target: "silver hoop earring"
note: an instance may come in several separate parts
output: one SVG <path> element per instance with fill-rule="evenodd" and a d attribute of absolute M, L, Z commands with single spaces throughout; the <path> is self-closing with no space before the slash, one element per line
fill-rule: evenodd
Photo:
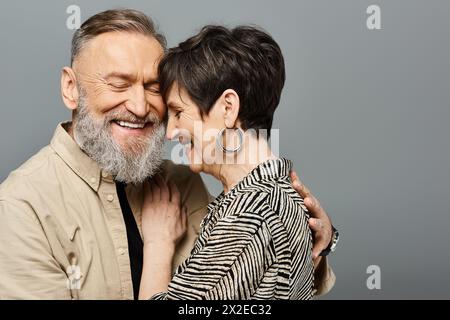
<path fill-rule="evenodd" d="M 237 152 L 241 149 L 243 144 L 244 134 L 243 130 L 239 128 L 236 128 L 237 134 L 238 132 L 239 141 L 239 145 L 236 147 L 232 149 L 228 149 L 224 146 L 222 141 L 223 137 L 223 134 L 227 128 L 222 128 L 218 133 L 216 139 L 216 143 L 219 149 L 226 153 L 233 153 Z"/>

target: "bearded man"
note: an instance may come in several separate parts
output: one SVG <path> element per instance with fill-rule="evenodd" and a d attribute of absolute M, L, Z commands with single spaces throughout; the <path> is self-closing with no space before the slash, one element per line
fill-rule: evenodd
<path fill-rule="evenodd" d="M 121 9 L 102 12 L 88 19 L 72 37 L 71 66 L 63 68 L 61 78 L 61 93 L 64 104 L 72 111 L 72 121 L 59 124 L 50 143 L 25 163 L 10 174 L 0 187 L 0 299 L 137 299 L 142 269 L 143 245 L 141 231 L 141 209 L 143 197 L 143 182 L 157 174 L 174 182 L 181 192 L 181 204 L 187 208 L 189 224 L 187 235 L 178 246 L 173 263 L 174 269 L 189 255 L 211 198 L 199 175 L 192 173 L 187 167 L 162 160 L 165 130 L 166 108 L 159 93 L 157 73 L 158 63 L 164 54 L 166 45 L 164 37 L 156 31 L 152 22 L 145 14 L 133 10 Z M 315 281 L 317 293 L 327 292 L 333 285 L 334 277 L 325 258 L 317 256 L 332 243 L 332 228 L 330 220 L 315 198 L 303 187 L 298 187 L 299 193 L 309 198 L 309 208 L 313 217 L 309 223 L 315 234 L 316 277 Z"/>

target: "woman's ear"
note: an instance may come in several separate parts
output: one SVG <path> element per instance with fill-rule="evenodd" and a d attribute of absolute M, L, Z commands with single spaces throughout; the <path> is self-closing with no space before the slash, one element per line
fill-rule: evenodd
<path fill-rule="evenodd" d="M 72 68 L 68 67 L 63 67 L 61 75 L 61 93 L 64 104 L 71 110 L 75 110 L 78 105 L 79 94 L 75 74 Z"/>
<path fill-rule="evenodd" d="M 228 128 L 233 128 L 237 126 L 238 122 L 238 118 L 240 106 L 240 102 L 239 97 L 235 90 L 231 89 L 226 89 L 223 93 L 221 97 L 224 108 L 224 116 L 225 126 Z"/>

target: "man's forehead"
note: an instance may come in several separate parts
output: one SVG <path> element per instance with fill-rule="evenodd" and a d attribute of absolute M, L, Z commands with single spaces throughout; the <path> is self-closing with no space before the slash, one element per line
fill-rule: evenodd
<path fill-rule="evenodd" d="M 105 73 L 120 72 L 127 74 L 137 73 L 137 70 L 144 69 L 148 72 L 156 73 L 158 64 L 164 53 L 163 49 L 157 40 L 151 37 L 135 33 L 121 32 L 108 32 L 100 35 L 90 40 L 82 51 L 80 57 L 81 64 L 86 62 L 97 68 L 106 68 Z M 85 59 L 89 61 L 81 61 Z"/>

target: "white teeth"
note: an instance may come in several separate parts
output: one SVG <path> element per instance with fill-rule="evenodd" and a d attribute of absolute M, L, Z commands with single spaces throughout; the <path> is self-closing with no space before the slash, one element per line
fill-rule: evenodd
<path fill-rule="evenodd" d="M 145 123 L 139 123 L 141 124 L 136 123 L 132 123 L 123 121 L 117 121 L 117 122 L 120 126 L 125 127 L 136 129 L 139 128 L 143 128 L 145 127 Z"/>

